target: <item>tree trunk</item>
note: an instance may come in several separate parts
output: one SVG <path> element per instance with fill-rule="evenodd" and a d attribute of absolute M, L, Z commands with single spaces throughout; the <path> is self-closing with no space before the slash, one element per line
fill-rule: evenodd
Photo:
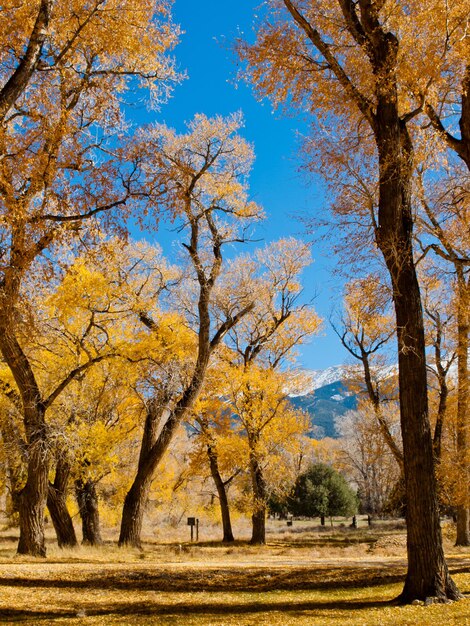
<path fill-rule="evenodd" d="M 0 349 L 3 357 L 13 375 L 19 391 L 18 405 L 23 414 L 26 442 L 24 454 L 27 461 L 27 478 L 25 486 L 18 495 L 18 509 L 20 521 L 20 535 L 17 553 L 45 557 L 44 518 L 48 488 L 49 454 L 45 413 L 46 409 L 32 368 L 17 339 L 14 326 L 15 314 L 11 307 L 15 297 L 15 289 L 19 289 L 18 277 L 16 277 L 16 287 L 6 294 L 2 293 L 0 311 Z"/>
<path fill-rule="evenodd" d="M 18 499 L 18 506 L 20 522 L 20 536 L 17 550 L 18 554 L 42 557 L 46 556 L 44 528 L 44 518 L 48 489 L 48 464 L 42 446 L 37 442 L 29 447 L 28 475 L 26 484 L 20 493 Z"/>
<path fill-rule="evenodd" d="M 76 497 L 79 508 L 79 512 L 82 522 L 82 543 L 93 546 L 102 544 L 102 540 L 100 530 L 98 499 L 95 483 L 89 479 L 85 481 L 80 479 L 75 481 L 75 489 Z"/>
<path fill-rule="evenodd" d="M 468 415 L 468 400 L 469 392 L 468 369 L 469 329 L 469 291 L 462 264 L 457 264 L 458 302 L 458 343 L 457 350 L 458 372 L 457 432 L 457 448 L 459 469 L 464 490 L 462 494 L 463 502 L 457 508 L 457 529 L 456 546 L 470 546 L 470 513 L 468 507 L 470 496 L 470 473 L 468 465 L 469 436 Z"/>
<path fill-rule="evenodd" d="M 122 515 L 120 534 L 118 545 L 120 546 L 127 545 L 141 549 L 141 535 L 144 515 L 148 500 L 148 497 L 153 476 L 153 471 L 139 469 L 132 485 L 125 498 Z"/>
<path fill-rule="evenodd" d="M 233 542 L 234 538 L 232 530 L 229 506 L 226 488 L 226 485 L 222 479 L 219 470 L 217 452 L 214 445 L 208 445 L 207 449 L 210 465 L 211 474 L 215 484 L 218 493 L 223 527 L 223 542 Z"/>
<path fill-rule="evenodd" d="M 259 462 L 256 452 L 256 442 L 251 441 L 249 436 L 250 454 L 250 471 L 252 480 L 253 496 L 252 529 L 252 535 L 250 543 L 256 545 L 264 545 L 266 542 L 266 532 L 265 528 L 267 505 L 266 485 L 261 464 Z"/>
<path fill-rule="evenodd" d="M 157 397 L 148 406 L 140 452 L 137 473 L 133 483 L 125 498 L 122 515 L 119 541 L 118 546 L 129 545 L 140 549 L 143 520 L 151 484 L 155 470 L 171 439 L 173 431 L 169 432 L 171 423 L 169 417 L 158 437 L 158 430 L 162 418 L 165 413 Z M 173 429 L 176 429 L 176 424 L 173 424 Z M 160 447 L 156 444 L 160 441 Z"/>
<path fill-rule="evenodd" d="M 428 411 L 424 327 L 420 293 L 413 256 L 412 242 L 411 171 L 412 148 L 407 129 L 398 116 L 396 94 L 387 87 L 388 97 L 378 99 L 376 136 L 379 155 L 380 180 L 379 193 L 379 223 L 376 234 L 378 244 L 383 254 L 392 282 L 397 329 L 401 425 L 403 441 L 404 469 L 407 509 L 407 538 L 408 570 L 404 588 L 400 596 L 402 602 L 433 597 L 457 599 L 460 595 L 449 574 L 444 557 L 440 526 L 432 440 Z M 388 64 L 384 62 L 383 72 Z"/>
<path fill-rule="evenodd" d="M 73 523 L 66 504 L 67 492 L 70 470 L 70 465 L 67 460 L 59 458 L 57 462 L 54 483 L 49 483 L 47 501 L 47 505 L 57 537 L 59 547 L 74 547 L 78 544 Z"/>

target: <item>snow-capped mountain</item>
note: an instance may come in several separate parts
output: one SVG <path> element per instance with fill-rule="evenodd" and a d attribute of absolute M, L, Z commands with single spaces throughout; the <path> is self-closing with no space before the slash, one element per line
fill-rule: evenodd
<path fill-rule="evenodd" d="M 350 410 L 356 409 L 358 397 L 348 388 L 347 381 L 353 375 L 361 380 L 363 375 L 361 365 L 343 365 L 335 366 L 322 370 L 302 370 L 292 377 L 289 387 L 289 398 L 293 405 L 306 411 L 311 415 L 311 421 L 314 437 L 337 437 L 335 426 L 335 419 Z M 387 366 L 380 369 L 380 378 L 385 379 L 396 373 L 396 366 Z"/>
<path fill-rule="evenodd" d="M 316 387 L 310 392 L 295 396 L 291 395 L 289 399 L 293 406 L 301 409 L 309 413 L 311 419 L 312 431 L 312 436 L 316 438 L 329 437 L 336 438 L 338 435 L 335 429 L 335 419 L 350 410 L 354 410 L 357 406 L 357 396 L 348 391 L 344 383 L 340 379 L 328 384 Z"/>
<path fill-rule="evenodd" d="M 296 373 L 292 380 L 292 384 L 290 388 L 289 397 L 297 397 L 311 394 L 316 390 L 336 382 L 345 380 L 348 369 L 346 366 L 341 365 L 329 367 L 323 370 L 302 370 Z"/>

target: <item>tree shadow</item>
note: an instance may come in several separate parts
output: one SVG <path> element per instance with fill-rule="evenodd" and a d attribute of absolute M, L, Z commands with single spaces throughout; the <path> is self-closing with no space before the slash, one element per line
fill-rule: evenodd
<path fill-rule="evenodd" d="M 82 589 L 110 589 L 127 591 L 196 592 L 200 591 L 215 592 L 251 592 L 329 590 L 351 588 L 375 587 L 403 581 L 404 571 L 381 568 L 348 568 L 338 566 L 326 568 L 290 568 L 286 569 L 246 568 L 211 568 L 205 569 L 202 577 L 200 570 L 176 570 L 162 569 L 157 571 L 144 568 L 137 570 L 91 574 L 81 579 L 41 578 L 32 578 L 21 576 L 1 577 L 0 586 L 33 588 Z"/>
<path fill-rule="evenodd" d="M 389 607 L 397 604 L 390 601 L 343 601 L 325 602 L 306 601 L 296 602 L 269 602 L 257 601 L 253 604 L 235 602 L 230 604 L 217 602 L 191 603 L 182 603 L 166 606 L 151 602 L 129 603 L 106 603 L 106 609 L 101 606 L 88 604 L 80 609 L 88 616 L 118 616 L 122 617 L 130 615 L 139 616 L 181 616 L 186 618 L 190 615 L 223 616 L 227 618 L 251 614 L 255 616 L 261 613 L 281 613 L 292 617 L 306 612 L 345 611 L 350 612 Z M 70 610 L 46 611 L 20 610 L 0 610 L 0 620 L 4 623 L 24 621 L 45 621 L 60 618 L 76 618 L 81 614 Z"/>

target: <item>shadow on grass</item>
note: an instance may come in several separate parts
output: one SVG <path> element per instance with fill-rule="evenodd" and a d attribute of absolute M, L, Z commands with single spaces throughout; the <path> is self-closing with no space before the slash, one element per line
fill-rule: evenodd
<path fill-rule="evenodd" d="M 182 603 L 166 606 L 149 602 L 141 603 L 107 603 L 106 608 L 87 605 L 85 608 L 86 616 L 125 616 L 129 615 L 140 616 L 180 616 L 198 615 L 217 616 L 222 615 L 226 617 L 233 616 L 276 612 L 294 616 L 305 612 L 326 611 L 343 611 L 352 612 L 397 605 L 391 601 L 347 601 L 325 602 L 306 601 L 296 602 L 259 602 L 251 603 L 221 603 L 211 602 L 194 604 L 190 603 Z M 28 610 L 0 610 L 0 620 L 4 623 L 24 621 L 29 622 L 33 621 L 38 622 L 61 618 L 77 618 L 77 613 L 70 611 L 45 612 Z"/>
<path fill-rule="evenodd" d="M 292 568 L 286 569 L 237 568 L 205 569 L 203 575 L 197 570 L 174 571 L 162 569 L 158 571 L 148 569 L 120 572 L 97 572 L 80 579 L 16 577 L 5 577 L 0 580 L 0 586 L 32 588 L 83 589 L 91 589 L 133 591 L 194 592 L 202 591 L 215 592 L 253 592 L 323 590 L 360 587 L 371 587 L 403 581 L 404 569 L 395 567 L 388 571 L 384 568 L 357 568 L 340 566 L 324 568 Z"/>

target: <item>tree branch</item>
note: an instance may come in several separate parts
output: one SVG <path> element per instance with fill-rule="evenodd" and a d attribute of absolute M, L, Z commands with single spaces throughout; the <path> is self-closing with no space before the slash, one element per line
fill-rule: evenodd
<path fill-rule="evenodd" d="M 8 112 L 22 93 L 24 92 L 38 64 L 42 52 L 42 48 L 47 35 L 47 31 L 49 24 L 52 5 L 52 0 L 41 0 L 37 17 L 24 55 L 19 64 L 0 92 L 0 124 L 3 122 Z"/>

